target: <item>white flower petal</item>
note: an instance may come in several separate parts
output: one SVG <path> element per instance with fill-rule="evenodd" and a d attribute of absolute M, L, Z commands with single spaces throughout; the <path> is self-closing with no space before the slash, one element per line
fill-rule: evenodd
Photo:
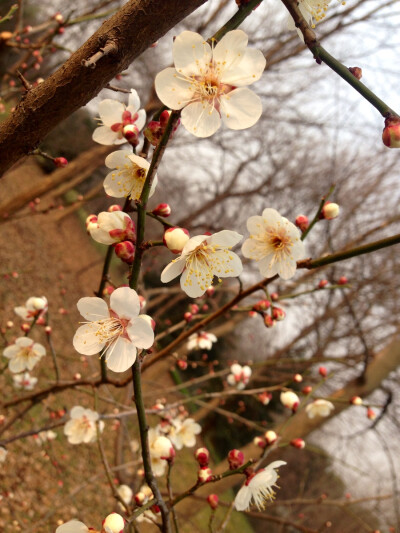
<path fill-rule="evenodd" d="M 79 300 L 77 304 L 77 308 L 80 313 L 86 320 L 91 321 L 96 321 L 109 316 L 108 307 L 105 301 L 100 298 L 96 297 L 84 297 Z"/>
<path fill-rule="evenodd" d="M 110 308 L 117 314 L 119 318 L 131 319 L 138 316 L 140 309 L 140 303 L 139 298 L 135 290 L 128 287 L 120 287 L 114 291 L 111 295 L 110 300 Z"/>
<path fill-rule="evenodd" d="M 107 367 L 111 370 L 115 372 L 123 372 L 130 368 L 134 363 L 136 359 L 137 350 L 133 344 L 128 340 L 120 336 L 115 343 L 108 349 L 105 356 L 106 360 Z"/>
<path fill-rule="evenodd" d="M 99 105 L 99 114 L 102 121 L 104 125 L 110 127 L 115 124 L 122 122 L 122 115 L 125 110 L 125 105 L 115 100 L 111 99 L 106 99 L 101 101 Z"/>
<path fill-rule="evenodd" d="M 221 108 L 221 115 L 224 122 L 230 129 L 239 130 L 248 128 L 254 125 L 259 119 L 262 113 L 262 105 L 260 97 L 248 88 L 238 88 L 231 92 L 222 96 L 220 100 Z"/>
<path fill-rule="evenodd" d="M 229 250 L 218 250 L 213 254 L 213 258 L 218 264 L 218 268 L 214 270 L 214 274 L 220 278 L 233 277 L 239 276 L 243 270 L 243 266 L 241 261 L 238 255 L 233 252 Z"/>
<path fill-rule="evenodd" d="M 97 242 L 101 243 L 102 244 L 109 245 L 113 244 L 118 241 L 115 238 L 111 237 L 108 231 L 106 231 L 102 228 L 97 227 L 99 228 L 96 228 L 90 229 L 90 234 L 93 239 Z"/>
<path fill-rule="evenodd" d="M 259 216 L 251 216 L 247 221 L 247 228 L 250 234 L 258 234 L 264 231 L 265 231 L 264 221 L 263 217 Z"/>
<path fill-rule="evenodd" d="M 82 418 L 85 414 L 86 410 L 84 407 L 80 406 L 75 406 L 71 409 L 70 414 L 70 418 L 73 419 L 78 419 Z"/>
<path fill-rule="evenodd" d="M 104 348 L 105 344 L 104 342 L 99 342 L 99 338 L 96 334 L 98 328 L 90 324 L 86 324 L 79 327 L 74 336 L 73 341 L 73 345 L 76 351 L 84 355 L 93 355 L 99 353 Z"/>
<path fill-rule="evenodd" d="M 267 227 L 272 226 L 283 223 L 283 219 L 288 220 L 280 215 L 278 211 L 272 208 L 267 208 L 263 210 L 262 217 Z"/>
<path fill-rule="evenodd" d="M 128 99 L 128 105 L 127 110 L 133 115 L 139 110 L 140 106 L 140 99 L 138 94 L 136 90 L 132 88 Z"/>
<path fill-rule="evenodd" d="M 108 168 L 113 169 L 120 167 L 124 167 L 124 165 L 128 165 L 130 168 L 130 158 L 131 152 L 127 150 L 118 150 L 111 153 L 107 156 L 105 160 L 105 164 Z"/>
<path fill-rule="evenodd" d="M 237 511 L 243 511 L 247 509 L 248 509 L 250 503 L 251 497 L 251 491 L 246 485 L 242 487 L 241 487 L 236 496 L 234 501 L 234 505 Z"/>
<path fill-rule="evenodd" d="M 216 109 L 207 103 L 195 102 L 186 106 L 181 113 L 181 120 L 182 124 L 189 132 L 198 137 L 204 138 L 212 135 L 219 129 L 221 122 L 220 115 Z"/>
<path fill-rule="evenodd" d="M 224 81 L 224 75 L 234 71 L 241 62 L 248 43 L 248 36 L 243 30 L 232 30 L 227 33 L 218 43 L 215 47 L 213 53 L 213 58 L 222 71 L 221 81 Z"/>
<path fill-rule="evenodd" d="M 185 257 L 180 257 L 173 261 L 165 267 L 161 274 L 161 283 L 167 283 L 173 279 L 180 275 L 185 267 Z"/>
<path fill-rule="evenodd" d="M 241 87 L 249 85 L 259 80 L 265 69 L 266 64 L 266 60 L 263 54 L 260 50 L 252 49 L 248 49 L 241 55 L 241 61 L 235 64 L 231 69 L 222 71 L 221 82 L 237 87 Z"/>
<path fill-rule="evenodd" d="M 137 113 L 138 113 L 138 117 L 134 124 L 138 129 L 140 131 L 142 130 L 146 122 L 146 112 L 144 109 L 140 109 Z"/>
<path fill-rule="evenodd" d="M 96 142 L 103 145 L 113 145 L 118 139 L 118 133 L 113 131 L 107 126 L 100 126 L 95 129 L 92 135 L 92 139 Z M 122 138 L 122 142 L 126 142 L 126 140 Z"/>
<path fill-rule="evenodd" d="M 209 239 L 212 236 L 202 235 L 198 235 L 200 236 L 196 236 L 189 239 L 182 250 L 181 257 L 183 257 L 196 248 L 203 242 Z"/>
<path fill-rule="evenodd" d="M 155 79 L 155 89 L 158 97 L 162 103 L 171 109 L 177 110 L 181 109 L 191 101 L 193 96 L 193 93 L 190 82 L 184 79 L 180 79 L 175 68 L 170 67 L 158 73 Z"/>
<path fill-rule="evenodd" d="M 199 297 L 203 295 L 207 289 L 209 285 L 205 286 L 199 283 L 199 278 L 196 274 L 196 270 L 192 271 L 188 269 L 185 269 L 182 274 L 180 281 L 181 288 L 187 295 L 193 298 Z"/>
<path fill-rule="evenodd" d="M 228 230 L 223 230 L 216 233 L 207 238 L 207 243 L 214 245 L 219 245 L 227 247 L 232 247 L 239 243 L 243 236 L 236 232 Z"/>
<path fill-rule="evenodd" d="M 118 176 L 118 181 L 116 178 L 116 172 L 112 170 L 106 177 L 103 184 L 106 194 L 112 197 L 118 198 L 127 197 L 131 189 L 132 180 L 132 176 L 131 172 L 127 171 L 123 173 Z"/>
<path fill-rule="evenodd" d="M 131 341 L 137 348 L 142 349 L 148 349 L 153 345 L 154 341 L 154 331 L 150 325 L 143 316 L 139 316 L 131 320 L 129 325 L 127 328 L 127 332 Z"/>
<path fill-rule="evenodd" d="M 265 246 L 260 246 L 260 242 L 250 238 L 245 240 L 242 246 L 241 251 L 244 257 L 256 260 L 261 260 L 265 255 Z"/>
<path fill-rule="evenodd" d="M 212 53 L 210 45 L 208 44 L 200 34 L 189 31 L 184 31 L 175 38 L 173 46 L 173 55 L 175 67 L 178 72 L 187 76 L 196 75 L 202 70 L 204 71 L 212 58 Z"/>
<path fill-rule="evenodd" d="M 57 528 L 55 533 L 87 533 L 90 531 L 89 530 L 86 525 L 79 521 L 75 520 L 71 520 L 63 524 Z"/>

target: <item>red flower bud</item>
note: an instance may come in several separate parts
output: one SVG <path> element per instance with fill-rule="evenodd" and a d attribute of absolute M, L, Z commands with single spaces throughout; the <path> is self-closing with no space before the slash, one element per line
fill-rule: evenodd
<path fill-rule="evenodd" d="M 322 289 L 328 285 L 328 280 L 324 279 L 319 282 L 318 287 L 320 289 Z"/>
<path fill-rule="evenodd" d="M 327 372 L 328 373 L 326 368 L 322 366 L 320 366 L 318 371 L 320 375 L 324 378 L 327 376 Z"/>
<path fill-rule="evenodd" d="M 400 148 L 400 119 L 397 117 L 394 117 L 385 119 L 385 127 L 382 134 L 382 138 L 383 142 L 387 147 L 392 148 Z"/>
<path fill-rule="evenodd" d="M 117 256 L 123 261 L 129 264 L 133 263 L 135 252 L 135 247 L 132 242 L 128 241 L 124 241 L 116 244 L 114 249 Z"/>
<path fill-rule="evenodd" d="M 215 510 L 218 506 L 219 500 L 218 496 L 215 494 L 210 494 L 207 499 L 208 504 L 210 505 L 211 509 Z"/>
<path fill-rule="evenodd" d="M 57 157 L 53 159 L 55 166 L 60 168 L 65 167 L 68 165 L 68 160 L 64 157 Z"/>
<path fill-rule="evenodd" d="M 348 69 L 359 81 L 362 77 L 362 69 L 359 67 L 349 67 Z"/>
<path fill-rule="evenodd" d="M 206 467 L 201 467 L 198 472 L 198 481 L 201 482 L 207 482 L 211 480 L 213 476 L 211 469 L 209 467 L 205 466 Z"/>
<path fill-rule="evenodd" d="M 345 276 L 341 276 L 338 281 L 338 285 L 346 285 L 348 282 L 348 278 Z"/>
<path fill-rule="evenodd" d="M 152 212 L 154 215 L 166 218 L 167 217 L 171 214 L 171 209 L 168 203 L 160 203 Z"/>
<path fill-rule="evenodd" d="M 209 465 L 210 454 L 207 448 L 203 447 L 202 448 L 198 448 L 195 452 L 195 457 L 197 461 L 201 467 L 205 467 Z"/>
<path fill-rule="evenodd" d="M 307 216 L 303 215 L 298 215 L 296 218 L 295 223 L 298 228 L 303 232 L 309 227 L 309 220 Z"/>
<path fill-rule="evenodd" d="M 227 457 L 229 464 L 230 471 L 238 468 L 244 464 L 244 454 L 240 450 L 234 449 L 228 453 L 228 457 Z"/>
<path fill-rule="evenodd" d="M 305 446 L 305 442 L 303 439 L 299 438 L 295 438 L 290 441 L 290 445 L 298 449 L 303 449 Z"/>

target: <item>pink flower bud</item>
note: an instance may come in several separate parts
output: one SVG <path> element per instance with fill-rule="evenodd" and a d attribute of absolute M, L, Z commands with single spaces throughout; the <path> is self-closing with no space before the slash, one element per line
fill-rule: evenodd
<path fill-rule="evenodd" d="M 263 437 L 257 436 L 253 439 L 253 443 L 254 445 L 263 449 L 266 447 L 266 443 Z"/>
<path fill-rule="evenodd" d="M 278 307 L 274 307 L 272 312 L 273 314 L 273 319 L 277 321 L 281 321 L 285 319 L 286 314 L 284 310 Z"/>
<path fill-rule="evenodd" d="M 383 142 L 387 147 L 392 148 L 400 148 L 400 119 L 395 117 L 385 119 L 385 127 L 382 134 L 382 138 Z"/>
<path fill-rule="evenodd" d="M 165 245 L 172 253 L 176 254 L 180 254 L 185 245 L 189 239 L 189 232 L 184 228 L 177 227 L 173 227 L 166 230 L 164 234 L 163 240 Z"/>
<path fill-rule="evenodd" d="M 55 166 L 60 168 L 65 167 L 68 165 L 68 160 L 64 157 L 57 157 L 53 159 Z"/>
<path fill-rule="evenodd" d="M 293 381 L 297 383 L 301 383 L 303 380 L 303 378 L 301 374 L 295 374 L 293 377 Z"/>
<path fill-rule="evenodd" d="M 186 370 L 188 366 L 188 364 L 186 360 L 180 359 L 177 361 L 177 365 L 180 370 Z"/>
<path fill-rule="evenodd" d="M 268 430 L 265 434 L 265 439 L 268 445 L 270 445 L 277 441 L 278 437 L 278 436 L 275 431 L 271 430 Z"/>
<path fill-rule="evenodd" d="M 82 377 L 80 373 L 75 373 L 73 377 L 75 381 L 76 380 L 77 381 L 81 379 L 81 377 Z"/>
<path fill-rule="evenodd" d="M 287 408 L 290 409 L 294 412 L 296 411 L 298 406 L 300 402 L 299 397 L 292 391 L 282 391 L 280 395 L 280 400 L 283 405 Z"/>
<path fill-rule="evenodd" d="M 167 124 L 171 114 L 171 111 L 169 110 L 165 110 L 161 113 L 160 118 L 160 124 L 163 129 L 165 128 Z"/>
<path fill-rule="evenodd" d="M 377 415 L 376 414 L 374 410 L 370 408 L 368 408 L 367 411 L 367 415 L 368 419 L 373 420 L 375 420 Z"/>
<path fill-rule="evenodd" d="M 124 126 L 122 131 L 123 135 L 128 142 L 133 146 L 137 146 L 139 142 L 139 131 L 137 127 L 133 124 L 128 124 Z"/>
<path fill-rule="evenodd" d="M 244 453 L 237 449 L 232 449 L 234 450 L 229 451 L 227 459 L 228 459 L 230 471 L 238 468 L 244 464 Z"/>
<path fill-rule="evenodd" d="M 207 448 L 203 447 L 199 448 L 195 451 L 195 457 L 197 461 L 201 467 L 205 467 L 209 465 L 210 454 Z"/>
<path fill-rule="evenodd" d="M 20 327 L 23 332 L 29 332 L 30 330 L 30 325 L 26 323 L 22 323 Z"/>
<path fill-rule="evenodd" d="M 349 67 L 348 69 L 359 81 L 362 77 L 362 69 L 359 67 Z"/>
<path fill-rule="evenodd" d="M 9 320 L 8 322 L 7 320 L 6 327 L 10 329 L 10 327 L 11 329 L 14 325 L 13 321 Z"/>
<path fill-rule="evenodd" d="M 186 322 L 190 322 L 191 321 L 193 317 L 192 313 L 188 312 L 185 312 L 184 315 L 184 319 Z"/>
<path fill-rule="evenodd" d="M 215 494 L 211 494 L 207 497 L 207 501 L 211 508 L 211 509 L 215 510 L 218 506 L 219 500 L 218 496 Z"/>
<path fill-rule="evenodd" d="M 98 218 L 96 215 L 92 214 L 86 218 L 86 222 L 85 222 L 88 233 L 90 233 L 90 230 L 98 227 L 98 226 L 97 222 Z"/>
<path fill-rule="evenodd" d="M 52 330 L 51 326 L 46 326 L 44 330 L 47 335 L 51 335 L 52 331 Z"/>
<path fill-rule="evenodd" d="M 302 393 L 306 395 L 307 395 L 311 393 L 312 389 L 312 387 L 310 386 L 305 386 L 304 388 L 303 386 Z"/>
<path fill-rule="evenodd" d="M 121 206 L 117 204 L 112 204 L 114 205 L 109 206 L 107 210 L 109 212 L 122 211 L 122 207 Z"/>
<path fill-rule="evenodd" d="M 137 492 L 134 497 L 136 504 L 140 507 L 144 504 L 147 499 L 147 496 L 142 492 Z"/>
<path fill-rule="evenodd" d="M 46 323 L 46 321 L 43 316 L 39 316 L 39 317 L 36 322 L 37 326 L 38 325 L 44 326 Z"/>
<path fill-rule="evenodd" d="M 160 203 L 152 212 L 154 215 L 166 218 L 166 217 L 170 216 L 171 212 L 171 208 L 170 208 L 169 204 L 165 203 Z"/>
<path fill-rule="evenodd" d="M 340 208 L 338 204 L 330 202 L 326 202 L 323 207 L 321 213 L 321 218 L 323 219 L 330 220 L 335 218 L 339 216 Z"/>
<path fill-rule="evenodd" d="M 328 285 L 328 280 L 324 279 L 319 282 L 318 287 L 320 289 L 322 289 Z"/>
<path fill-rule="evenodd" d="M 203 483 L 207 482 L 211 480 L 213 476 L 211 469 L 209 467 L 205 466 L 206 467 L 201 467 L 198 472 L 198 481 Z"/>
<path fill-rule="evenodd" d="M 303 232 L 309 227 L 309 220 L 307 216 L 303 215 L 298 215 L 296 218 L 295 223 L 298 228 Z"/>
<path fill-rule="evenodd" d="M 265 392 L 258 394 L 258 398 L 264 406 L 269 404 L 271 399 L 272 399 L 272 394 L 270 393 L 265 391 Z"/>
<path fill-rule="evenodd" d="M 114 512 L 106 517 L 102 524 L 104 533 L 122 533 L 125 527 L 125 521 L 122 516 Z"/>
<path fill-rule="evenodd" d="M 215 292 L 215 288 L 212 286 L 211 286 L 206 290 L 206 294 L 208 297 L 212 297 L 213 296 Z"/>
<path fill-rule="evenodd" d="M 135 247 L 132 242 L 128 241 L 124 241 L 116 244 L 114 249 L 116 254 L 122 261 L 127 263 L 130 264 L 133 262 L 135 253 Z"/>
<path fill-rule="evenodd" d="M 175 457 L 176 453 L 174 448 L 171 442 L 167 437 L 163 436 L 157 437 L 152 445 L 152 450 L 156 456 L 172 463 Z"/>
<path fill-rule="evenodd" d="M 361 397 L 357 396 L 353 396 L 350 400 L 350 404 L 359 406 L 363 404 L 363 401 Z"/>
<path fill-rule="evenodd" d="M 322 366 L 320 366 L 318 370 L 318 372 L 323 378 L 327 378 L 326 377 L 328 373 L 326 367 Z"/>
<path fill-rule="evenodd" d="M 270 314 L 265 314 L 264 317 L 264 323 L 267 328 L 271 328 L 275 326 L 276 322 L 271 316 Z"/>
<path fill-rule="evenodd" d="M 194 315 L 198 313 L 199 311 L 199 306 L 196 304 L 190 304 L 189 306 L 190 312 Z"/>
<path fill-rule="evenodd" d="M 268 309 L 271 305 L 270 301 L 265 299 L 261 300 L 260 300 L 253 305 L 252 309 L 256 311 L 264 311 Z"/>
<path fill-rule="evenodd" d="M 305 446 L 305 442 L 303 439 L 299 438 L 295 438 L 290 441 L 290 445 L 298 449 L 303 449 Z"/>
<path fill-rule="evenodd" d="M 348 282 L 348 278 L 345 276 L 341 276 L 338 281 L 338 285 L 346 285 Z"/>
<path fill-rule="evenodd" d="M 274 292 L 270 294 L 270 297 L 272 301 L 278 301 L 279 299 L 279 294 L 276 292 Z"/>

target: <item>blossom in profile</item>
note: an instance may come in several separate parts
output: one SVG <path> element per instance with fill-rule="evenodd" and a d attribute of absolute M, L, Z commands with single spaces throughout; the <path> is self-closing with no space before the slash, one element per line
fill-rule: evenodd
<path fill-rule="evenodd" d="M 189 336 L 188 341 L 186 346 L 189 351 L 194 350 L 211 350 L 213 343 L 217 342 L 217 338 L 214 334 L 201 331 L 193 334 Z"/>
<path fill-rule="evenodd" d="M 235 498 L 234 503 L 236 510 L 241 511 L 247 510 L 253 502 L 259 510 L 265 509 L 265 502 L 274 500 L 275 494 L 273 487 L 276 487 L 276 482 L 279 476 L 275 470 L 287 463 L 283 461 L 275 461 L 263 469 L 250 475 L 247 479 L 243 487 L 240 489 Z"/>
<path fill-rule="evenodd" d="M 135 242 L 136 238 L 135 230 L 135 226 L 130 216 L 122 211 L 114 211 L 112 212 L 101 212 L 97 218 L 96 223 L 92 223 L 88 226 L 88 230 L 92 238 L 96 241 L 103 244 L 110 245 L 118 243 L 126 240 Z"/>
<path fill-rule="evenodd" d="M 140 108 L 140 100 L 136 90 L 132 89 L 128 101 L 128 107 L 118 101 L 111 99 L 106 99 L 100 102 L 99 107 L 100 122 L 103 124 L 94 130 L 92 138 L 96 142 L 103 145 L 116 145 L 128 142 L 124 135 L 126 131 L 131 132 L 133 127 L 137 134 L 143 129 L 146 119 L 146 112 Z"/>
<path fill-rule="evenodd" d="M 250 379 L 252 372 L 251 368 L 247 365 L 242 366 L 239 364 L 233 364 L 230 368 L 231 373 L 227 377 L 227 382 L 230 386 L 235 387 L 239 390 L 243 390 L 248 383 Z"/>
<path fill-rule="evenodd" d="M 334 405 L 330 401 L 323 399 L 316 399 L 311 403 L 307 405 L 305 409 L 308 416 L 311 419 L 317 416 L 324 417 L 328 417 L 334 409 Z"/>
<path fill-rule="evenodd" d="M 13 376 L 14 386 L 15 388 L 20 389 L 29 390 L 33 390 L 34 386 L 37 384 L 38 378 L 35 377 L 30 375 L 29 372 L 24 372 L 26 373 L 17 374 Z"/>
<path fill-rule="evenodd" d="M 121 287 L 112 292 L 110 299 L 110 309 L 105 301 L 97 297 L 86 297 L 79 300 L 77 306 L 80 313 L 87 320 L 76 332 L 73 341 L 73 345 L 78 352 L 85 355 L 92 355 L 102 352 L 105 357 L 106 363 L 109 369 L 115 372 L 123 372 L 132 366 L 136 359 L 137 349 L 146 349 L 151 347 L 154 341 L 154 332 L 151 326 L 151 318 L 146 315 L 139 315 L 140 309 L 140 302 L 136 291 L 127 287 Z"/>
<path fill-rule="evenodd" d="M 161 275 L 161 282 L 167 283 L 181 274 L 180 282 L 182 290 L 190 297 L 195 298 L 203 295 L 212 283 L 214 276 L 219 278 L 232 277 L 236 277 L 241 274 L 243 267 L 240 258 L 230 249 L 234 246 L 242 239 L 241 235 L 233 231 L 224 230 L 210 236 L 206 235 L 201 235 L 189 239 L 183 248 L 180 256 L 175 259 L 168 265 L 164 269 Z"/>
<path fill-rule="evenodd" d="M 24 306 L 19 306 L 14 308 L 14 312 L 24 320 L 31 321 L 35 318 L 46 313 L 48 305 L 47 299 L 43 296 L 44 297 L 29 297 Z"/>
<path fill-rule="evenodd" d="M 240 130 L 253 126 L 261 116 L 262 106 L 260 98 L 252 91 L 246 87 L 259 80 L 265 68 L 266 60 L 261 51 L 247 48 L 248 36 L 241 30 L 234 30 L 229 32 L 216 44 L 209 45 L 202 36 L 195 32 L 184 31 L 174 39 L 173 49 L 174 67 L 165 68 L 155 77 L 155 88 L 160 101 L 171 109 L 178 110 L 182 109 L 181 122 L 188 131 L 198 137 L 209 137 L 217 131 L 223 121 L 229 129 Z"/>
<path fill-rule="evenodd" d="M 133 493 L 132 489 L 127 485 L 125 484 L 121 484 L 117 489 L 117 491 L 120 497 L 126 505 L 130 505 L 131 501 L 132 501 Z M 123 508 L 122 503 L 118 502 L 119 507 Z"/>
<path fill-rule="evenodd" d="M 147 160 L 134 154 L 127 150 L 118 150 L 108 155 L 105 160 L 105 164 L 109 169 L 113 169 L 106 177 L 104 181 L 104 187 L 105 191 L 109 196 L 118 198 L 127 197 L 133 200 L 139 200 L 140 198 L 150 164 Z M 150 190 L 149 197 L 153 196 L 158 180 L 157 175 L 155 175 Z"/>
<path fill-rule="evenodd" d="M 4 463 L 6 459 L 8 452 L 4 447 L 0 446 L 0 463 Z"/>
<path fill-rule="evenodd" d="M 191 447 L 195 446 L 196 442 L 196 435 L 201 434 L 201 426 L 197 423 L 191 418 L 187 418 L 183 421 L 177 418 L 173 420 L 171 424 L 171 428 L 168 434 L 168 438 L 169 438 L 176 449 L 180 450 L 184 447 Z"/>
<path fill-rule="evenodd" d="M 247 221 L 247 227 L 250 234 L 249 238 L 245 240 L 242 246 L 242 253 L 246 257 L 257 261 L 260 272 L 265 277 L 271 277 L 277 274 L 282 278 L 286 280 L 294 276 L 297 267 L 296 261 L 305 257 L 305 247 L 303 242 L 300 238 L 300 233 L 297 227 L 288 220 L 280 215 L 275 209 L 269 208 L 263 210 L 262 216 L 252 216 Z"/>
<path fill-rule="evenodd" d="M 326 12 L 331 1 L 332 0 L 299 0 L 298 5 L 300 11 L 304 18 L 311 27 L 315 28 L 316 23 L 320 22 L 326 16 Z M 288 27 L 291 31 L 296 29 L 295 24 L 293 18 L 289 15 L 288 23 Z"/>
<path fill-rule="evenodd" d="M 157 441 L 161 434 L 158 427 L 156 428 L 150 428 L 148 432 L 148 438 L 150 455 L 151 463 L 153 474 L 157 477 L 161 477 L 164 473 L 168 463 L 165 459 L 161 458 L 157 445 Z"/>
<path fill-rule="evenodd" d="M 71 520 L 61 525 L 57 528 L 55 533 L 90 533 L 90 531 L 88 527 L 83 523 L 77 520 Z"/>
<path fill-rule="evenodd" d="M 35 342 L 27 337 L 20 337 L 16 339 L 15 343 L 5 348 L 3 354 L 5 357 L 10 359 L 8 369 L 14 373 L 19 373 L 28 370 L 32 370 L 39 360 L 46 355 L 46 349 L 40 344 Z"/>
<path fill-rule="evenodd" d="M 96 424 L 99 419 L 99 414 L 91 409 L 86 409 L 81 406 L 75 406 L 71 409 L 70 416 L 70 420 L 64 425 L 64 433 L 67 437 L 69 443 L 72 444 L 89 443 L 95 441 L 97 437 Z M 104 428 L 104 423 L 100 421 L 99 426 L 100 432 Z"/>

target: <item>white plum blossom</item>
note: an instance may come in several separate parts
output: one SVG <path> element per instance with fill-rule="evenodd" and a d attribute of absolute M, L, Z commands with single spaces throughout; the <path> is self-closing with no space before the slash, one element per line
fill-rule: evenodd
<path fill-rule="evenodd" d="M 186 346 L 189 351 L 194 350 L 211 350 L 213 343 L 217 342 L 217 338 L 214 334 L 201 331 L 193 334 L 189 336 L 188 341 Z"/>
<path fill-rule="evenodd" d="M 282 391 L 280 395 L 280 400 L 283 405 L 287 408 L 289 409 L 296 410 L 300 402 L 300 400 L 296 393 L 292 391 Z"/>
<path fill-rule="evenodd" d="M 135 229 L 133 221 L 128 214 L 121 211 L 115 211 L 111 212 L 102 212 L 98 215 L 96 223 L 92 223 L 88 226 L 88 230 L 92 238 L 96 241 L 103 244 L 110 245 L 127 240 L 131 241 L 135 241 Z"/>
<path fill-rule="evenodd" d="M 305 409 L 308 416 L 311 419 L 317 416 L 324 417 L 328 417 L 335 407 L 330 401 L 323 399 L 316 399 L 311 403 L 307 405 Z"/>
<path fill-rule="evenodd" d="M 275 209 L 269 208 L 263 210 L 262 216 L 252 216 L 247 221 L 247 226 L 250 236 L 242 245 L 242 252 L 245 257 L 256 260 L 261 274 L 266 277 L 271 277 L 277 274 L 282 278 L 286 280 L 294 276 L 297 266 L 296 261 L 305 257 L 305 247 L 303 242 L 300 238 L 300 233 L 297 227 L 288 220 L 280 215 Z"/>
<path fill-rule="evenodd" d="M 231 386 L 235 387 L 239 390 L 243 390 L 248 383 L 250 379 L 252 372 L 251 368 L 247 365 L 243 366 L 243 367 L 239 364 L 233 364 L 230 368 L 231 373 L 227 377 L 227 383 Z"/>
<path fill-rule="evenodd" d="M 8 452 L 4 447 L 0 446 L 0 463 L 4 463 L 6 459 Z"/>
<path fill-rule="evenodd" d="M 123 372 L 132 366 L 136 359 L 137 349 L 146 349 L 151 347 L 154 341 L 154 332 L 150 324 L 151 318 L 146 315 L 139 315 L 140 309 L 140 302 L 136 291 L 127 287 L 121 287 L 112 292 L 110 299 L 110 309 L 103 299 L 96 297 L 86 297 L 79 300 L 77 306 L 80 313 L 87 320 L 76 332 L 73 341 L 73 345 L 78 352 L 85 355 L 91 355 L 103 352 L 108 368 L 115 372 Z"/>
<path fill-rule="evenodd" d="M 224 230 L 210 236 L 204 235 L 200 235 L 189 239 L 183 248 L 181 255 L 175 259 L 168 265 L 164 269 L 161 275 L 161 282 L 167 283 L 181 274 L 180 282 L 182 290 L 190 297 L 195 298 L 203 295 L 212 283 L 214 276 L 219 278 L 232 277 L 236 277 L 241 274 L 243 267 L 240 258 L 230 249 L 234 246 L 242 239 L 243 236 L 233 231 Z"/>
<path fill-rule="evenodd" d="M 146 112 L 140 108 L 140 100 L 137 91 L 131 88 L 131 93 L 128 100 L 128 107 L 118 101 L 111 99 L 106 99 L 100 102 L 99 107 L 100 120 L 103 124 L 95 129 L 92 137 L 95 142 L 104 145 L 117 145 L 127 142 L 124 136 L 124 128 L 132 125 L 137 128 L 137 133 L 143 129 L 146 119 Z"/>
<path fill-rule="evenodd" d="M 57 528 L 55 533 L 89 533 L 89 528 L 83 523 L 77 520 L 71 520 L 61 525 Z"/>
<path fill-rule="evenodd" d="M 70 420 L 64 425 L 64 433 L 67 437 L 69 443 L 73 444 L 88 443 L 93 442 L 97 439 L 96 425 L 99 418 L 99 414 L 91 409 L 86 409 L 81 406 L 75 406 L 71 409 L 70 416 Z M 101 432 L 104 427 L 102 420 L 99 424 L 99 429 Z"/>
<path fill-rule="evenodd" d="M 40 344 L 35 342 L 27 337 L 20 337 L 16 339 L 15 343 L 5 348 L 3 355 L 10 359 L 9 364 L 9 370 L 14 373 L 19 373 L 25 370 L 32 370 L 36 364 L 42 357 L 46 355 L 46 349 Z"/>
<path fill-rule="evenodd" d="M 184 447 L 191 447 L 195 446 L 196 442 L 196 435 L 201 434 L 201 426 L 197 423 L 192 418 L 188 418 L 182 421 L 178 418 L 171 421 L 171 428 L 168 434 L 168 438 L 169 438 L 176 449 L 180 450 Z"/>
<path fill-rule="evenodd" d="M 47 310 L 48 304 L 47 300 L 44 296 L 42 297 L 29 297 L 24 306 L 19 306 L 14 308 L 14 312 L 24 320 L 31 321 L 36 317 L 44 314 Z"/>
<path fill-rule="evenodd" d="M 14 386 L 15 388 L 20 389 L 29 390 L 33 390 L 34 386 L 37 384 L 38 378 L 34 377 L 29 374 L 29 372 L 24 372 L 26 373 L 17 374 L 13 376 Z"/>
<path fill-rule="evenodd" d="M 109 169 L 113 169 L 106 177 L 104 181 L 104 188 L 107 195 L 118 198 L 127 197 L 133 200 L 139 200 L 140 198 L 150 164 L 147 160 L 134 154 L 127 150 L 118 150 L 108 155 L 105 160 L 105 164 Z M 155 175 L 150 190 L 149 197 L 153 196 L 158 180 L 157 175 Z"/>
<path fill-rule="evenodd" d="M 198 32 L 184 31 L 174 39 L 173 49 L 174 67 L 166 68 L 155 77 L 155 89 L 160 100 L 171 109 L 178 110 L 182 109 L 181 122 L 188 131 L 199 137 L 208 137 L 215 133 L 221 125 L 221 118 L 227 127 L 234 130 L 240 130 L 253 126 L 261 116 L 262 106 L 260 98 L 246 86 L 259 80 L 265 68 L 266 61 L 261 51 L 253 49 L 247 49 L 248 37 L 241 29 L 228 32 L 215 46 L 214 40 L 211 47 Z"/>
<path fill-rule="evenodd" d="M 321 21 L 325 16 L 329 5 L 332 0 L 298 0 L 298 6 L 300 11 L 304 18 L 311 27 L 315 29 L 315 24 Z M 291 31 L 296 29 L 295 24 L 293 18 L 289 15 L 288 23 L 288 27 Z M 301 33 L 298 29 L 299 34 L 303 40 Z"/>
<path fill-rule="evenodd" d="M 132 489 L 127 485 L 125 484 L 121 484 L 117 489 L 117 491 L 120 497 L 126 505 L 130 505 L 131 501 L 132 501 L 133 493 Z M 122 504 L 118 501 L 119 507 L 123 508 Z"/>
<path fill-rule="evenodd" d="M 153 474 L 157 477 L 161 477 L 164 473 L 168 463 L 166 460 L 161 458 L 157 446 L 157 441 L 161 434 L 158 426 L 155 428 L 150 428 L 148 432 L 148 438 L 150 455 L 151 463 Z"/>
<path fill-rule="evenodd" d="M 251 475 L 246 481 L 244 486 L 240 489 L 235 498 L 234 503 L 236 510 L 241 511 L 247 510 L 252 502 L 253 501 L 257 508 L 260 510 L 264 509 L 266 501 L 270 501 L 274 499 L 275 495 L 273 488 L 275 486 L 279 476 L 275 470 L 287 463 L 283 461 L 274 461 L 265 468 Z"/>
<path fill-rule="evenodd" d="M 36 436 L 36 441 L 38 445 L 41 445 L 50 440 L 54 440 L 57 436 L 55 432 L 51 430 L 46 430 L 48 431 L 43 431 L 39 432 Z"/>

